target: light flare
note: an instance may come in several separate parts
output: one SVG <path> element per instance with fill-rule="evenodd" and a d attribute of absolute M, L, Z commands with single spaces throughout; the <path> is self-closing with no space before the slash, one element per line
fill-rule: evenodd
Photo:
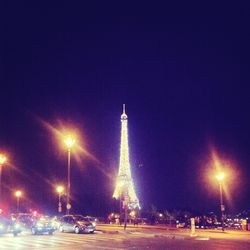
<path fill-rule="evenodd" d="M 4 163 L 7 161 L 7 157 L 3 154 L 0 154 L 0 165 L 6 164 Z"/>

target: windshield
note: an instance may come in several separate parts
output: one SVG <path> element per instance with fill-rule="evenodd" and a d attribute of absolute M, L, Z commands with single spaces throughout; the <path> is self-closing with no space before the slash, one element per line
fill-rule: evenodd
<path fill-rule="evenodd" d="M 76 216 L 74 216 L 74 220 L 77 221 L 90 221 L 88 220 L 82 216 L 80 215 Z"/>

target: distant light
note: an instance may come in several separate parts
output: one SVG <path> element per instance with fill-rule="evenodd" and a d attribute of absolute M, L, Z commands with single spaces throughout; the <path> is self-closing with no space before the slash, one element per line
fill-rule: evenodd
<path fill-rule="evenodd" d="M 70 135 L 65 138 L 64 142 L 68 149 L 71 149 L 75 143 L 77 141 Z"/>
<path fill-rule="evenodd" d="M 135 215 L 135 211 L 131 211 L 130 214 L 130 216 L 134 217 Z"/>
<path fill-rule="evenodd" d="M 223 181 L 223 180 L 225 177 L 225 173 L 223 172 L 221 172 L 217 174 L 216 177 L 216 178 L 219 182 Z"/>
<path fill-rule="evenodd" d="M 56 191 L 58 191 L 56 192 L 60 194 L 64 191 L 64 187 L 62 186 L 57 186 Z"/>
<path fill-rule="evenodd" d="M 22 192 L 19 190 L 15 192 L 15 196 L 19 198 L 21 195 L 22 197 Z"/>
<path fill-rule="evenodd" d="M 7 160 L 6 156 L 4 154 L 0 154 L 0 165 L 3 165 Z"/>

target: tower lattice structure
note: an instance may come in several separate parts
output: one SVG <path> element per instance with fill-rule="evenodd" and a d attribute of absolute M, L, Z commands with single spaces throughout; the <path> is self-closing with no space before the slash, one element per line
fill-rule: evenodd
<path fill-rule="evenodd" d="M 132 208 L 139 207 L 139 201 L 135 192 L 133 180 L 131 174 L 131 170 L 129 158 L 128 134 L 128 118 L 125 112 L 125 104 L 123 104 L 123 112 L 121 116 L 121 134 L 120 155 L 119 168 L 115 189 L 113 195 L 114 199 L 124 199 L 125 202 L 126 200 L 127 205 Z"/>

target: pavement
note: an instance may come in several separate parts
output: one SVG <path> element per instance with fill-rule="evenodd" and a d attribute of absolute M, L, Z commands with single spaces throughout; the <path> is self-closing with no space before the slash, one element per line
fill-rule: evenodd
<path fill-rule="evenodd" d="M 97 224 L 97 231 L 100 231 L 104 233 L 111 234 L 127 234 L 144 233 L 148 233 L 152 234 L 153 233 L 155 237 L 181 238 L 185 238 L 186 239 L 191 238 L 204 239 L 202 240 L 211 239 L 217 239 L 240 240 L 245 240 L 250 241 L 250 231 L 234 230 L 227 230 L 223 231 L 218 229 L 196 229 L 194 234 L 191 234 L 191 230 L 189 229 L 178 228 L 168 227 L 164 225 L 140 225 L 136 226 L 128 224 L 125 231 L 123 225 L 111 224 Z"/>
<path fill-rule="evenodd" d="M 0 250 L 18 249 L 19 250 L 39 250 L 44 249 L 48 250 L 87 249 L 94 250 L 92 249 L 120 250 L 127 249 L 131 250 L 140 249 L 138 250 L 153 249 L 189 250 L 213 250 L 217 249 L 238 250 L 250 250 L 250 232 L 238 231 L 228 231 L 224 232 L 217 230 L 197 230 L 195 238 L 190 236 L 190 230 L 186 229 L 167 228 L 166 226 L 155 226 L 141 225 L 134 227 L 133 225 L 129 225 L 125 231 L 122 226 L 118 225 L 99 224 L 97 227 L 97 231 L 93 234 L 85 234 L 63 233 L 57 232 L 53 235 L 32 235 L 29 233 L 21 233 L 17 238 L 10 234 L 6 235 L 0 235 Z"/>

